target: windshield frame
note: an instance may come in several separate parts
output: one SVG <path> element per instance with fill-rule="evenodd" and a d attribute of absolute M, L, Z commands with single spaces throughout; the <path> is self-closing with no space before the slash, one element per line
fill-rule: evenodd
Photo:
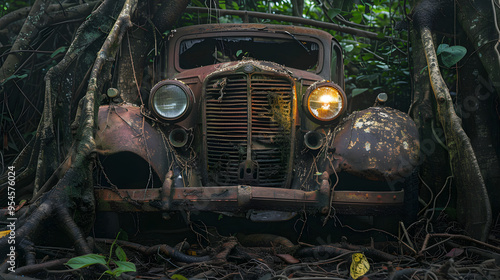
<path fill-rule="evenodd" d="M 309 71 L 301 69 L 296 70 L 306 71 L 312 73 L 318 74 L 323 71 L 324 61 L 324 56 L 325 48 L 322 41 L 314 37 L 291 33 L 293 37 L 284 32 L 278 31 L 271 32 L 265 31 L 239 31 L 209 32 L 197 34 L 190 34 L 179 37 L 175 42 L 174 53 L 175 53 L 174 57 L 175 61 L 174 66 L 177 72 L 181 72 L 192 69 L 197 69 L 195 68 L 183 69 L 180 65 L 180 46 L 182 42 L 186 40 L 225 37 L 262 37 L 284 39 L 294 41 L 297 39 L 299 41 L 306 41 L 318 44 L 318 63 L 315 71 Z M 216 65 L 221 63 L 211 64 L 212 65 Z"/>

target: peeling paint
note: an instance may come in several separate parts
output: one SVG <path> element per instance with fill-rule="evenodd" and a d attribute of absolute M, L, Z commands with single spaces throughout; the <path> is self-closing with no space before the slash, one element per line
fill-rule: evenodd
<path fill-rule="evenodd" d="M 371 144 L 368 142 L 366 142 L 365 145 L 365 149 L 366 151 L 370 151 L 371 147 Z"/>
<path fill-rule="evenodd" d="M 335 150 L 335 156 L 342 160 L 338 163 L 341 169 L 358 176 L 374 180 L 393 180 L 408 176 L 411 171 L 417 165 L 419 152 L 418 132 L 413 121 L 407 114 L 388 107 L 373 107 L 355 113 L 343 120 L 336 130 L 336 136 L 332 146 Z"/>
<path fill-rule="evenodd" d="M 408 142 L 404 141 L 403 142 L 403 148 L 406 150 L 408 150 L 409 147 Z"/>

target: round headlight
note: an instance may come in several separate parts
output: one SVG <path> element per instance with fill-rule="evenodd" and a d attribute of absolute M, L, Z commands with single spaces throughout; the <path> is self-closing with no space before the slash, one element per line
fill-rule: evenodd
<path fill-rule="evenodd" d="M 187 113 L 190 109 L 191 104 L 193 99 L 193 95 L 191 89 L 181 82 L 176 80 L 167 80 L 159 83 L 152 88 L 151 95 L 151 108 L 156 115 L 161 118 L 167 120 L 180 120 L 187 115 Z"/>
<path fill-rule="evenodd" d="M 307 108 L 304 108 L 315 120 L 323 122 L 328 122 L 333 120 L 337 118 L 344 111 L 346 103 L 346 98 L 344 93 L 340 87 L 335 84 L 331 83 L 322 83 L 310 88 L 309 88 L 305 97 L 305 104 Z"/>

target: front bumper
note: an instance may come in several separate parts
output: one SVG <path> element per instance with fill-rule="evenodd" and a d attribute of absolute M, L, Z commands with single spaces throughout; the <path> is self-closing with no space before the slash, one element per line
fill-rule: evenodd
<path fill-rule="evenodd" d="M 140 212 L 202 211 L 242 213 L 252 210 L 283 211 L 293 212 L 302 211 L 325 214 L 329 211 L 330 200 L 336 214 L 373 215 L 396 212 L 403 206 L 404 196 L 404 190 L 379 192 L 369 191 L 335 191 L 331 192 L 328 180 L 323 179 L 319 190 L 315 191 L 239 185 L 235 186 L 173 188 L 170 179 L 166 179 L 162 188 L 148 189 L 95 189 L 98 202 L 97 211 Z"/>

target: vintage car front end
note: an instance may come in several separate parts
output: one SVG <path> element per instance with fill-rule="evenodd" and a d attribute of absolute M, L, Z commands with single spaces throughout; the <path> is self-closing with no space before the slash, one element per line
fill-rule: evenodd
<path fill-rule="evenodd" d="M 418 162 L 419 145 L 417 131 L 413 122 L 407 115 L 391 108 L 377 106 L 345 116 L 347 98 L 343 88 L 343 67 L 340 46 L 328 33 L 310 29 L 285 26 L 243 25 L 222 26 L 214 25 L 180 30 L 171 38 L 167 76 L 150 90 L 149 107 L 123 103 L 100 106 L 97 139 L 103 185 L 96 188 L 99 211 L 210 211 L 245 216 L 255 221 L 287 220 L 299 211 L 329 214 L 334 208 L 336 213 L 374 215 L 389 211 L 398 212 L 410 197 L 403 187 L 405 178 L 411 174 Z M 274 58 L 267 53 L 273 50 L 272 42 L 285 52 L 294 48 L 302 55 L 294 57 L 298 62 L 288 63 L 286 56 Z M 345 183 L 346 188 L 338 187 L 344 173 L 352 174 L 363 182 Z M 214 56 L 204 63 L 195 55 L 208 48 Z M 384 183 L 385 188 L 372 187 L 376 181 Z"/>

